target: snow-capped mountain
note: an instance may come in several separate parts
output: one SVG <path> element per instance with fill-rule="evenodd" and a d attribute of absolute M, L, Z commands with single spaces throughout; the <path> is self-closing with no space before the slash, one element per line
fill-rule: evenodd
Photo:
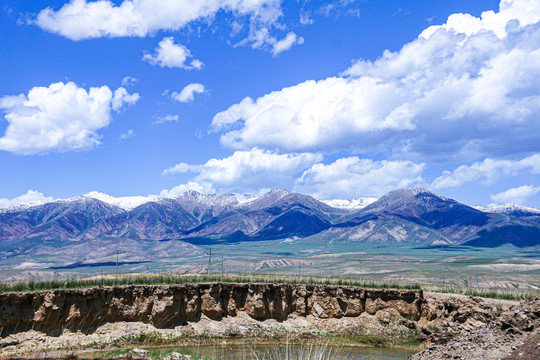
<path fill-rule="evenodd" d="M 540 209 L 510 204 L 505 204 L 501 205 L 479 206 L 473 206 L 474 208 L 483 212 L 490 213 L 496 213 L 508 215 L 517 217 L 540 216 Z"/>
<path fill-rule="evenodd" d="M 198 245 L 216 242 L 230 242 L 315 237 L 348 244 L 362 242 L 408 246 L 459 245 L 491 247 L 509 244 L 519 247 L 540 246 L 540 217 L 536 211 L 533 216 L 524 216 L 499 210 L 482 211 L 422 189 L 402 189 L 391 192 L 377 200 L 320 201 L 310 196 L 275 188 L 262 196 L 226 194 L 212 195 L 190 191 L 172 199 L 151 196 L 118 198 L 95 192 L 73 198 L 5 209 L 0 214 L 0 241 L 2 256 L 14 256 L 48 251 L 49 247 L 85 249 L 82 245 L 87 243 L 101 248 L 110 243 L 122 244 L 129 242 L 136 248 L 147 248 L 151 242 L 171 241 Z M 144 241 L 144 246 L 135 246 Z M 72 250 L 75 254 L 83 250 Z"/>
<path fill-rule="evenodd" d="M 93 198 L 104 202 L 121 208 L 128 211 L 133 209 L 143 204 L 150 202 L 155 202 L 160 200 L 161 198 L 155 195 L 143 196 L 116 197 L 115 197 L 99 192 L 95 191 L 82 195 L 82 197 Z"/>
<path fill-rule="evenodd" d="M 378 198 L 373 198 L 368 198 L 344 199 L 320 200 L 324 203 L 332 207 L 341 209 L 352 210 L 358 210 L 363 208 L 369 205 L 378 200 Z"/>

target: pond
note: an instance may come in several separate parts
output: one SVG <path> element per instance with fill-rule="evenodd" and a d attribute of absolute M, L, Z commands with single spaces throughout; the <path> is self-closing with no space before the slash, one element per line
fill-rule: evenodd
<path fill-rule="evenodd" d="M 196 355 L 195 358 L 203 359 L 224 360 L 315 360 L 403 360 L 416 351 L 411 350 L 384 348 L 337 346 L 314 344 L 293 345 L 259 344 L 224 344 L 222 345 L 209 345 L 174 347 L 170 347 L 158 349 L 155 348 L 151 350 L 153 357 L 160 358 L 172 351 L 176 351 L 185 354 Z"/>

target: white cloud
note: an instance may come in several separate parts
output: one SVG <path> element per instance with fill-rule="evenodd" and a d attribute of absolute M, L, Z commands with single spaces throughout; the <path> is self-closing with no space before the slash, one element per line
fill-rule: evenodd
<path fill-rule="evenodd" d="M 135 130 L 129 129 L 128 131 L 120 135 L 120 140 L 124 140 L 135 136 L 136 135 L 134 131 Z"/>
<path fill-rule="evenodd" d="M 506 37 L 508 29 L 507 28 L 509 21 L 518 19 L 522 26 L 535 23 L 540 20 L 540 4 L 535 0 L 501 0 L 499 8 L 499 12 L 489 11 L 482 12 L 480 19 L 468 14 L 459 13 L 450 15 L 446 23 L 442 25 L 437 25 L 431 26 L 422 32 L 419 37 L 429 39 L 437 30 L 442 29 L 471 36 L 477 34 L 485 32 L 493 32 L 497 37 L 502 38 Z"/>
<path fill-rule="evenodd" d="M 301 11 L 299 21 L 301 25 L 311 25 L 315 22 L 314 21 L 310 16 L 308 13 L 302 12 Z"/>
<path fill-rule="evenodd" d="M 175 122 L 179 121 L 179 116 L 177 115 L 172 115 L 170 114 L 168 115 L 157 117 L 156 124 L 162 124 L 168 122 Z"/>
<path fill-rule="evenodd" d="M 191 102 L 194 100 L 194 96 L 195 92 L 200 94 L 205 92 L 205 88 L 203 84 L 197 83 L 191 83 L 184 87 L 180 93 L 174 91 L 171 95 L 172 98 L 180 102 L 187 103 Z"/>
<path fill-rule="evenodd" d="M 138 79 L 131 76 L 127 76 L 123 78 L 122 82 L 122 86 L 128 87 L 132 87 L 136 85 L 137 84 L 139 80 Z"/>
<path fill-rule="evenodd" d="M 300 45 L 304 43 L 304 39 L 303 37 L 299 37 L 293 32 L 289 32 L 286 36 L 286 37 L 281 40 L 277 41 L 273 44 L 272 51 L 273 55 L 276 56 L 285 51 L 290 49 L 295 45 Z"/>
<path fill-rule="evenodd" d="M 223 145 L 236 149 L 247 149 L 255 146 L 286 151 L 329 151 L 353 149 L 359 152 L 392 151 L 394 158 L 423 159 L 459 159 L 470 161 L 483 157 L 495 157 L 537 152 L 540 138 L 540 86 L 540 2 L 524 0 L 502 0 L 500 13 L 486 12 L 479 18 L 461 14 L 452 15 L 444 26 L 427 30 L 418 38 L 396 52 L 387 51 L 376 61 L 357 61 L 340 76 L 316 81 L 309 81 L 268 94 L 255 100 L 247 98 L 215 116 L 211 128 L 222 133 L 221 140 Z"/>
<path fill-rule="evenodd" d="M 535 187 L 531 185 L 526 185 L 515 188 L 512 188 L 500 193 L 491 196 L 491 199 L 496 202 L 502 204 L 516 204 L 521 205 L 525 203 L 529 198 L 535 195 L 540 191 L 540 187 Z"/>
<path fill-rule="evenodd" d="M 479 182 L 484 185 L 488 185 L 493 184 L 502 177 L 515 176 L 521 171 L 527 169 L 533 174 L 540 174 L 540 154 L 536 154 L 520 160 L 498 160 L 487 158 L 480 162 L 476 162 L 470 165 L 462 165 L 451 171 L 444 171 L 442 175 L 435 179 L 431 185 L 432 188 L 436 190 L 446 188 L 459 188 L 464 184 L 470 182 Z"/>
<path fill-rule="evenodd" d="M 201 183 L 190 181 L 190 182 L 176 186 L 169 190 L 165 189 L 160 192 L 160 197 L 169 198 L 174 198 L 179 196 L 187 191 L 192 190 L 201 193 L 211 194 L 216 192 L 210 183 Z"/>
<path fill-rule="evenodd" d="M 304 43 L 304 38 L 298 36 L 293 32 L 289 32 L 283 39 L 279 40 L 275 37 L 271 35 L 268 27 L 263 27 L 257 30 L 251 31 L 247 38 L 238 43 L 237 46 L 251 44 L 251 47 L 255 49 L 261 49 L 271 51 L 274 57 L 287 50 L 291 49 L 295 45 L 300 45 Z"/>
<path fill-rule="evenodd" d="M 380 83 L 374 78 L 345 79 L 334 77 L 319 81 L 309 81 L 268 94 L 254 101 L 249 97 L 213 117 L 212 126 L 213 131 L 227 130 L 230 126 L 237 129 L 240 118 L 243 126 L 240 130 L 231 130 L 222 135 L 221 140 L 224 145 L 233 148 L 241 148 L 259 145 L 267 145 L 279 147 L 292 151 L 298 151 L 316 149 L 325 149 L 350 145 L 354 143 L 361 146 L 365 142 L 380 141 L 369 137 L 358 138 L 358 134 L 365 134 L 387 130 L 413 129 L 414 125 L 404 111 L 391 113 L 387 110 L 397 107 L 402 101 L 406 94 L 388 84 Z"/>
<path fill-rule="evenodd" d="M 107 37 L 142 37 L 154 34 L 160 30 L 178 30 L 184 28 L 194 21 L 205 21 L 212 20 L 219 11 L 230 12 L 235 19 L 231 23 L 231 36 L 237 35 L 246 24 L 249 29 L 247 37 L 237 45 L 248 45 L 253 48 L 262 49 L 272 52 L 274 56 L 281 52 L 289 49 L 294 45 L 303 43 L 303 38 L 293 33 L 289 33 L 284 39 L 278 40 L 270 34 L 272 29 L 283 30 L 283 25 L 277 22 L 282 15 L 281 0 L 162 0 L 158 2 L 151 0 L 125 0 L 117 5 L 108 0 L 91 1 L 81 0 L 73 0 L 56 11 L 50 8 L 42 10 L 38 15 L 35 23 L 42 28 L 74 40 Z M 195 60 L 191 67 L 203 66 L 200 61 Z M 300 20 L 310 22 L 309 18 Z"/>
<path fill-rule="evenodd" d="M 122 108 L 124 104 L 133 105 L 140 99 L 139 93 L 129 94 L 125 88 L 121 87 L 114 91 L 112 102 L 111 106 L 114 111 L 118 111 Z"/>
<path fill-rule="evenodd" d="M 330 164 L 322 164 L 323 155 L 307 153 L 281 154 L 255 148 L 248 151 L 237 151 L 227 158 L 219 159 L 211 159 L 204 164 L 192 165 L 182 162 L 163 170 L 163 175 L 194 173 L 187 184 L 180 185 L 170 190 L 163 190 L 161 196 L 172 197 L 177 196 L 188 189 L 202 188 L 206 192 L 258 193 L 262 189 L 281 187 L 304 193 L 311 194 L 319 198 L 346 198 L 364 196 L 379 196 L 397 188 L 423 184 L 422 175 L 424 165 L 406 161 L 376 161 L 355 157 L 341 158 Z"/>
<path fill-rule="evenodd" d="M 361 159 L 357 157 L 340 158 L 332 163 L 327 165 L 320 163 L 314 165 L 303 173 L 296 181 L 294 189 L 299 192 L 311 194 L 316 197 L 322 199 L 345 198 L 373 196 L 377 197 L 397 188 L 409 187 L 423 183 L 422 175 L 424 165 L 406 161 L 376 161 L 369 159 Z"/>
<path fill-rule="evenodd" d="M 28 192 L 17 197 L 10 199 L 4 198 L 0 198 L 0 208 L 5 208 L 22 204 L 37 203 L 46 201 L 50 201 L 55 200 L 51 197 L 47 197 L 42 193 L 38 191 L 34 190 L 29 190 Z"/>
<path fill-rule="evenodd" d="M 0 108 L 6 113 L 5 118 L 8 123 L 4 136 L 0 138 L 0 150 L 8 151 L 16 154 L 25 155 L 40 154 L 56 151 L 64 152 L 77 150 L 90 149 L 101 142 L 98 130 L 107 127 L 112 120 L 111 115 L 111 110 L 118 111 L 125 104 L 134 104 L 139 98 L 139 94 L 128 94 L 124 87 L 113 91 L 106 86 L 98 87 L 91 87 L 88 91 L 72 82 L 65 83 L 59 82 L 52 84 L 48 87 L 35 87 L 30 90 L 27 95 L 7 96 L 0 98 Z"/>
<path fill-rule="evenodd" d="M 74 40 L 105 37 L 142 37 L 153 34 L 160 30 L 178 30 L 195 21 L 212 19 L 219 11 L 230 12 L 239 21 L 246 19 L 249 24 L 250 33 L 249 37 L 261 29 L 278 26 L 277 21 L 282 15 L 281 0 L 159 0 L 124 0 L 120 4 L 107 0 L 92 1 L 80 0 L 72 0 L 57 11 L 50 8 L 45 9 L 40 12 L 35 22 L 42 28 Z"/>
<path fill-rule="evenodd" d="M 174 174 L 181 173 L 185 173 L 191 170 L 189 164 L 182 162 L 170 167 L 163 171 L 162 175 Z"/>
<path fill-rule="evenodd" d="M 194 69 L 200 70 L 204 64 L 199 60 L 193 58 L 189 64 L 185 62 L 192 57 L 190 50 L 181 44 L 175 44 L 173 37 L 165 37 L 158 43 L 158 47 L 155 48 L 155 53 L 151 54 L 145 53 L 142 59 L 148 62 L 152 65 L 157 65 L 161 67 L 176 68 L 180 68 L 189 70 Z"/>
<path fill-rule="evenodd" d="M 190 184 L 198 184 L 205 189 L 220 192 L 255 192 L 264 187 L 286 187 L 293 183 L 296 175 L 305 169 L 322 160 L 322 155 L 306 153 L 292 154 L 280 154 L 255 148 L 248 151 L 237 151 L 227 158 L 219 159 L 210 159 L 205 164 L 191 165 L 184 163 L 180 163 L 165 170 L 162 174 L 169 174 L 190 172 L 197 174 L 190 180 Z"/>

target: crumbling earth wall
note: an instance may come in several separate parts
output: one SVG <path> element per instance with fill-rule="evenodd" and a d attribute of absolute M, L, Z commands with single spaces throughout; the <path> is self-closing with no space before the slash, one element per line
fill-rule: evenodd
<path fill-rule="evenodd" d="M 426 302 L 420 290 L 366 289 L 358 287 L 315 285 L 219 283 L 202 283 L 196 284 L 122 286 L 100 287 L 81 289 L 9 293 L 0 293 L 0 335 L 4 336 L 33 329 L 50 335 L 61 334 L 64 330 L 89 332 L 106 323 L 123 321 L 149 323 L 157 327 L 173 327 L 197 320 L 203 315 L 216 320 L 226 316 L 236 316 L 238 312 L 244 312 L 254 319 L 262 320 L 267 319 L 285 320 L 291 314 L 302 316 L 312 315 L 322 319 L 360 316 L 364 313 L 374 315 L 377 311 L 390 308 L 397 310 L 402 317 L 418 320 L 427 313 L 423 306 Z"/>

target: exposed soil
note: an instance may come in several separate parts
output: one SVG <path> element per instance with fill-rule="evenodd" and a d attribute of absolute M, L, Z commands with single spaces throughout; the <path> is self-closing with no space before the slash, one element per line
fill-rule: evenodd
<path fill-rule="evenodd" d="M 453 340 L 444 339 L 438 343 L 442 345 L 433 345 L 409 358 L 413 360 L 436 359 L 458 359 L 515 360 L 519 359 L 528 360 L 540 360 L 540 298 L 530 301 L 524 301 L 501 313 L 500 316 L 486 323 L 484 328 L 465 331 L 461 336 Z"/>
<path fill-rule="evenodd" d="M 327 341 L 372 346 L 416 346 L 427 348 L 410 359 L 538 359 L 540 316 L 540 299 L 523 302 L 497 300 L 448 294 L 426 293 L 414 290 L 369 289 L 341 286 L 270 284 L 214 284 L 181 284 L 177 285 L 100 287 L 74 290 L 57 290 L 22 293 L 0 293 L 0 357 L 19 356 L 43 357 L 48 355 L 61 356 L 96 349 L 111 349 L 137 345 L 181 344 L 187 343 L 233 341 L 237 339 L 257 341 L 279 341 L 287 334 L 293 341 L 312 340 L 323 336 Z"/>

